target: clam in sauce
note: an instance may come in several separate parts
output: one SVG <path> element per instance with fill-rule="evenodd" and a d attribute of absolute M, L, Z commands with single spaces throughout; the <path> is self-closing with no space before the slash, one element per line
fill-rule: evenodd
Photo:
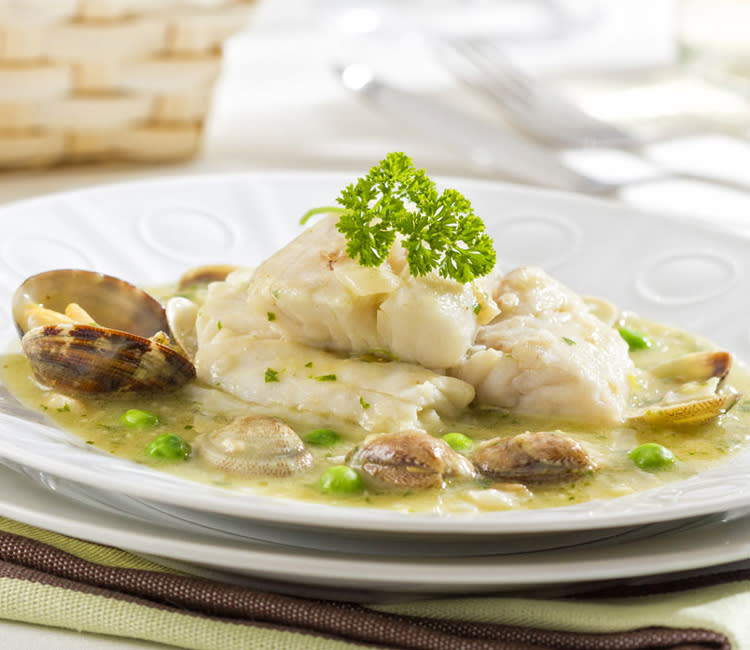
<path fill-rule="evenodd" d="M 710 349 L 710 345 L 683 331 L 628 316 L 622 321 L 648 334 L 654 342 L 651 348 L 631 351 L 637 370 L 631 378 L 633 418 L 620 426 L 605 426 L 523 416 L 499 409 L 469 409 L 462 417 L 428 432 L 436 442 L 416 450 L 425 466 L 416 470 L 420 479 L 410 484 L 402 478 L 415 471 L 406 465 L 389 468 L 382 449 L 375 453 L 378 471 L 400 477 L 390 485 L 368 480 L 364 490 L 352 495 L 324 494 L 317 480 L 328 467 L 347 463 L 354 456 L 362 466 L 361 444 L 374 435 L 350 423 L 311 418 L 292 409 L 282 410 L 248 404 L 217 389 L 193 380 L 175 391 L 72 396 L 40 387 L 24 354 L 14 351 L 2 357 L 2 380 L 22 402 L 45 413 L 52 421 L 100 449 L 179 476 L 222 487 L 316 502 L 391 509 L 403 512 L 463 513 L 514 508 L 543 508 L 621 496 L 687 477 L 714 466 L 750 440 L 750 402 L 737 397 L 740 392 L 750 395 L 750 375 L 736 364 L 721 383 L 731 388 L 737 405 L 709 420 L 688 426 L 641 417 L 686 386 L 677 378 L 648 372 L 678 358 Z M 236 429 L 235 421 L 247 417 L 281 421 L 286 442 L 272 452 L 282 458 L 283 471 L 265 474 L 257 471 L 228 471 L 207 460 L 200 442 L 219 432 Z M 560 463 L 524 462 L 524 468 L 504 474 L 486 470 L 486 448 L 498 439 L 528 436 L 528 432 L 549 432 L 560 440 L 571 441 L 573 457 Z M 678 461 L 663 471 L 640 470 L 627 456 L 635 446 L 655 441 L 671 450 Z M 149 457 L 144 450 L 155 437 L 167 433 L 177 434 L 193 446 L 193 454 L 183 462 L 170 462 Z M 424 450 L 448 448 L 439 437 L 458 430 L 473 440 L 474 449 L 448 453 L 461 456 L 461 460 L 436 458 Z M 122 414 L 134 408 L 157 414 L 158 423 L 143 428 L 123 423 Z M 340 434 L 330 447 L 305 442 L 308 433 L 324 426 Z M 690 387 L 702 401 L 714 381 L 709 377 Z M 250 442 L 272 456 L 262 438 Z M 403 454 L 404 444 L 395 451 Z M 478 470 L 471 471 L 472 459 Z"/>
<path fill-rule="evenodd" d="M 650 338 L 651 346 L 630 349 L 636 370 L 629 376 L 630 389 L 629 416 L 622 424 L 604 425 L 519 415 L 508 410 L 471 407 L 454 419 L 445 419 L 425 432 L 388 432 L 383 438 L 349 422 L 302 413 L 298 409 L 252 405 L 194 379 L 169 392 L 72 393 L 41 387 L 27 357 L 16 348 L 4 356 L 0 365 L 2 380 L 22 402 L 45 413 L 52 421 L 98 448 L 175 475 L 226 488 L 323 503 L 382 508 L 405 512 L 466 513 L 514 508 L 542 508 L 617 497 L 685 478 L 718 464 L 730 454 L 750 442 L 750 400 L 742 400 L 740 393 L 750 395 L 750 374 L 736 362 L 730 369 L 728 356 L 701 339 L 683 331 L 625 314 L 613 325 L 637 330 Z M 318 478 L 330 467 L 348 464 L 367 474 L 363 489 L 349 495 L 321 491 Z M 629 457 L 630 450 L 644 443 L 657 443 L 671 450 L 677 462 L 657 472 L 641 469 Z M 147 455 L 147 445 L 162 434 L 177 434 L 192 446 L 193 452 L 185 461 L 172 462 Z M 474 441 L 472 447 L 453 451 L 440 437 L 450 432 L 460 432 Z M 156 420 L 139 427 L 122 420 L 129 408 L 156 414 Z M 337 432 L 323 443 L 308 433 L 323 429 Z M 216 449 L 230 450 L 239 460 L 216 460 Z M 275 440 L 267 431 L 281 431 Z M 388 437 L 397 443 L 389 449 Z M 379 357 L 375 363 L 391 363 Z"/>

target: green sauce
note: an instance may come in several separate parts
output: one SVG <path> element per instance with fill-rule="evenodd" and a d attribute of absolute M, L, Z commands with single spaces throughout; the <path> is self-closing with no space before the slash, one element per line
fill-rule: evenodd
<path fill-rule="evenodd" d="M 366 489 L 349 493 L 321 490 L 319 480 L 329 468 L 344 464 L 347 453 L 369 433 L 350 423 L 306 415 L 291 409 L 286 411 L 244 403 L 218 389 L 196 382 L 170 394 L 85 398 L 69 398 L 43 390 L 31 378 L 29 363 L 19 352 L 10 352 L 1 359 L 0 378 L 17 398 L 30 407 L 44 412 L 51 422 L 100 449 L 171 474 L 231 489 L 322 503 L 390 509 L 405 512 L 455 513 L 498 509 L 554 507 L 596 499 L 608 499 L 659 486 L 669 482 L 686 478 L 716 465 L 750 441 L 750 400 L 742 400 L 724 416 L 706 424 L 686 427 L 618 426 L 609 427 L 543 418 L 532 418 L 497 410 L 469 409 L 459 420 L 443 422 L 439 429 L 428 431 L 438 437 L 458 430 L 476 443 L 498 436 L 509 436 L 528 431 L 560 431 L 584 444 L 599 465 L 597 470 L 569 483 L 549 485 L 498 486 L 484 480 L 419 491 L 374 493 Z M 180 437 L 189 447 L 199 435 L 223 426 L 236 417 L 253 414 L 273 415 L 285 421 L 303 437 L 307 431 L 333 429 L 339 437 L 330 436 L 326 445 L 305 445 L 314 458 L 311 467 L 300 475 L 281 479 L 250 479 L 225 473 L 205 465 L 195 454 L 171 463 L 146 452 L 153 440 L 169 433 Z M 654 344 L 630 351 L 636 366 L 646 370 L 670 358 L 709 348 L 710 344 L 680 330 L 632 317 L 623 324 L 647 335 Z M 642 470 L 629 457 L 629 451 L 645 443 L 656 443 L 670 449 L 677 461 L 658 472 Z M 646 406 L 666 390 L 664 383 L 643 372 L 632 379 L 631 407 Z M 736 363 L 725 383 L 750 396 L 750 374 Z M 148 426 L 132 426 L 123 415 L 133 409 L 153 415 Z M 507 498 L 494 498 L 492 488 L 517 496 L 510 507 Z"/>

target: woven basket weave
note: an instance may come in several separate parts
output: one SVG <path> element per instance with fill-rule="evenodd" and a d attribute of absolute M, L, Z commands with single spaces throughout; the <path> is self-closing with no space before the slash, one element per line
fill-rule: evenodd
<path fill-rule="evenodd" d="M 245 26 L 253 5 L 252 0 L 0 0 L 0 169 L 96 160 L 163 161 L 188 158 L 197 152 L 214 84 L 220 70 L 223 40 Z"/>

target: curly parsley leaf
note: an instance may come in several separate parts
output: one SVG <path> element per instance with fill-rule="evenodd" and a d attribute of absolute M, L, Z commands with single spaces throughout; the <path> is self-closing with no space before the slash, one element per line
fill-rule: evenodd
<path fill-rule="evenodd" d="M 440 193 L 424 171 L 415 169 L 411 159 L 402 152 L 391 153 L 363 177 L 345 188 L 336 201 L 344 208 L 336 227 L 347 238 L 346 253 L 363 266 L 378 267 L 387 258 L 398 234 L 402 236 L 401 243 L 407 252 L 407 262 L 412 275 L 420 276 L 436 270 L 442 277 L 465 283 L 486 274 L 495 266 L 495 253 L 491 238 L 485 233 L 483 222 L 474 213 L 469 201 L 454 189 L 447 189 Z"/>

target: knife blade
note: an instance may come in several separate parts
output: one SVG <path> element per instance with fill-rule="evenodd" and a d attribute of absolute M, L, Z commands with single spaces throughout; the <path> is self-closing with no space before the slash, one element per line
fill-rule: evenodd
<path fill-rule="evenodd" d="M 394 119 L 470 158 L 477 163 L 519 180 L 554 188 L 597 195 L 610 194 L 617 190 L 617 186 L 587 177 L 563 165 L 553 153 L 523 138 L 448 105 L 409 91 L 389 85 L 375 78 L 370 68 L 364 64 L 353 63 L 345 66 L 334 66 L 334 71 L 343 86 Z"/>

